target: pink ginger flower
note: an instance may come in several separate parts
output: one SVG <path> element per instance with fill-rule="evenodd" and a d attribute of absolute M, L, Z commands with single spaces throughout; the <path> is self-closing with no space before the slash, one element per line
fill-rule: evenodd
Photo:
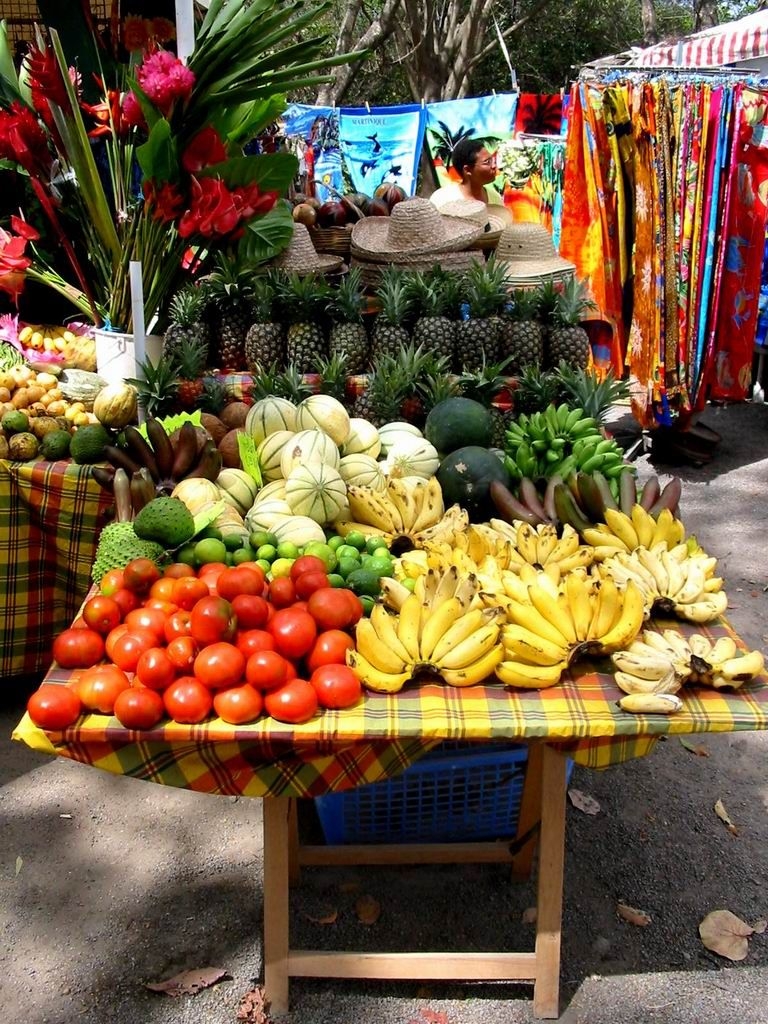
<path fill-rule="evenodd" d="M 176 100 L 186 101 L 190 96 L 195 83 L 195 76 L 176 56 L 167 51 L 160 50 L 147 57 L 136 73 L 139 84 L 150 100 L 165 117 L 169 115 Z"/>

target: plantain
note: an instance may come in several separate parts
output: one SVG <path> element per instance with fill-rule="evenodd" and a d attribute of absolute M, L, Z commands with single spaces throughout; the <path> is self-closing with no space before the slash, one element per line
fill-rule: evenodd
<path fill-rule="evenodd" d="M 92 474 L 94 478 L 101 487 L 106 490 L 112 491 L 116 469 L 112 466 L 102 466 L 96 465 L 91 467 Z"/>
<path fill-rule="evenodd" d="M 123 429 L 123 435 L 128 453 L 141 467 L 145 467 L 149 472 L 154 482 L 158 483 L 160 479 L 157 463 L 153 449 L 138 429 L 130 424 Z"/>
<path fill-rule="evenodd" d="M 204 445 L 201 451 L 199 459 L 190 472 L 187 473 L 185 479 L 190 478 L 206 478 L 214 483 L 222 469 L 223 461 L 222 456 L 211 438 Z"/>
<path fill-rule="evenodd" d="M 132 507 L 134 516 L 155 497 L 155 489 L 154 484 L 146 468 L 133 473 L 130 479 L 130 494 Z"/>
<path fill-rule="evenodd" d="M 173 447 L 169 437 L 163 425 L 156 418 L 148 417 L 146 423 L 147 436 L 152 447 L 160 480 L 165 482 L 170 480 L 174 456 Z"/>
<path fill-rule="evenodd" d="M 170 474 L 170 479 L 176 483 L 185 478 L 198 460 L 201 454 L 198 445 L 197 432 L 191 421 L 185 421 L 180 428 L 178 438 L 174 450 L 173 461 Z"/>
<path fill-rule="evenodd" d="M 104 450 L 105 458 L 110 462 L 115 469 L 123 469 L 126 473 L 129 480 L 134 472 L 137 472 L 141 467 L 127 452 L 122 449 L 112 445 L 105 445 Z"/>

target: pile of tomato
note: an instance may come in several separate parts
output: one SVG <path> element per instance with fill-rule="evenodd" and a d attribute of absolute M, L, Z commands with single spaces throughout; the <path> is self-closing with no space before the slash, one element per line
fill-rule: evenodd
<path fill-rule="evenodd" d="M 87 599 L 76 622 L 54 639 L 53 658 L 60 667 L 73 670 L 68 685 L 43 684 L 29 699 L 27 709 L 33 722 L 41 728 L 56 730 L 72 725 L 84 711 L 114 715 L 126 729 L 149 729 L 166 717 L 183 724 L 197 724 L 215 715 L 231 725 L 252 722 L 265 714 L 284 723 L 308 722 L 321 708 L 349 708 L 362 698 L 360 682 L 345 662 L 347 650 L 354 648 L 353 630 L 363 613 L 362 603 L 352 591 L 329 586 L 325 565 L 317 556 L 303 556 L 295 560 L 289 576 L 267 582 L 263 569 L 254 563 L 204 565 L 197 571 L 183 563 L 172 564 L 162 574 L 150 559 L 137 559 L 103 577 L 99 593 Z"/>

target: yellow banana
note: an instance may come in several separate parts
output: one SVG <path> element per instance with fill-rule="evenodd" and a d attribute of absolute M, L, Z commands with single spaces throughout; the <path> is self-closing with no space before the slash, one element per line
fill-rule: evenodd
<path fill-rule="evenodd" d="M 520 523 L 517 528 L 516 546 L 525 561 L 534 566 L 537 561 L 537 535 L 535 530 L 528 523 Z"/>
<path fill-rule="evenodd" d="M 715 593 L 721 591 L 724 584 L 723 578 L 719 577 L 710 577 L 705 580 L 703 588 L 704 593 Z"/>
<path fill-rule="evenodd" d="M 498 643 L 500 628 L 494 621 L 483 626 L 444 655 L 437 666 L 441 672 L 445 669 L 453 670 L 466 668 L 485 656 Z"/>
<path fill-rule="evenodd" d="M 530 665 L 519 662 L 506 660 L 500 662 L 496 668 L 496 676 L 507 685 L 517 688 L 530 689 L 544 689 L 555 685 L 560 682 L 563 673 L 567 667 L 567 661 L 564 660 L 551 666 Z"/>
<path fill-rule="evenodd" d="M 738 649 L 734 640 L 728 636 L 717 638 L 711 650 L 711 657 L 706 660 L 710 660 L 712 664 L 716 665 L 735 657 Z"/>
<path fill-rule="evenodd" d="M 461 603 L 456 597 L 451 597 L 433 611 L 426 609 L 428 615 L 421 628 L 419 643 L 419 660 L 426 663 L 430 662 L 436 645 L 450 627 L 463 615 L 464 609 Z"/>
<path fill-rule="evenodd" d="M 650 550 L 645 547 L 637 548 L 636 554 L 640 562 L 653 577 L 655 582 L 656 589 L 659 595 L 666 595 L 669 584 L 669 576 L 662 561 L 654 551 Z"/>
<path fill-rule="evenodd" d="M 625 694 L 651 694 L 662 693 L 667 694 L 676 692 L 681 687 L 676 678 L 674 670 L 670 668 L 665 675 L 658 679 L 647 679 L 622 671 L 615 671 L 614 678 L 617 685 Z"/>
<path fill-rule="evenodd" d="M 629 516 L 615 509 L 605 508 L 605 521 L 611 532 L 623 542 L 629 551 L 634 550 L 639 544 L 638 536 L 636 531 Z"/>
<path fill-rule="evenodd" d="M 504 655 L 502 646 L 498 644 L 475 662 L 463 668 L 457 669 L 440 669 L 440 674 L 445 683 L 457 687 L 471 686 L 482 682 L 492 675 Z"/>
<path fill-rule="evenodd" d="M 644 616 L 645 606 L 642 592 L 636 583 L 630 580 L 622 594 L 622 604 L 620 613 L 616 621 L 609 631 L 602 636 L 597 638 L 604 652 L 608 653 L 622 649 L 629 643 L 636 638 L 642 627 Z"/>
<path fill-rule="evenodd" d="M 668 508 L 664 508 L 656 518 L 652 538 L 649 544 L 644 545 L 647 547 L 652 547 L 659 543 L 664 542 L 668 547 L 672 547 L 672 536 L 673 532 L 671 528 L 674 518 L 674 516 Z"/>
<path fill-rule="evenodd" d="M 609 631 L 618 617 L 621 607 L 621 597 L 614 581 L 610 576 L 603 576 L 599 581 L 599 588 L 596 596 L 593 614 L 588 633 L 588 640 L 598 640 Z"/>
<path fill-rule="evenodd" d="M 454 595 L 466 610 L 470 607 L 478 591 L 478 580 L 474 572 L 460 579 L 455 588 Z"/>
<path fill-rule="evenodd" d="M 369 620 L 377 634 L 379 643 L 388 647 L 398 659 L 402 659 L 405 665 L 409 659 L 409 654 L 397 635 L 397 619 L 388 613 L 382 604 L 376 603 L 371 611 Z"/>
<path fill-rule="evenodd" d="M 440 575 L 436 584 L 433 598 L 430 607 L 433 612 L 439 609 L 440 605 L 455 595 L 456 589 L 459 579 L 458 569 L 455 565 L 451 565 Z"/>
<path fill-rule="evenodd" d="M 621 698 L 618 703 L 621 709 L 627 712 L 637 714 L 652 714 L 656 713 L 671 714 L 680 711 L 683 705 L 682 700 L 674 694 L 658 694 L 628 694 Z"/>
<path fill-rule="evenodd" d="M 565 524 L 562 535 L 556 543 L 554 548 L 546 561 L 559 562 L 573 555 L 578 549 L 580 545 L 578 533 L 569 524 Z"/>
<path fill-rule="evenodd" d="M 762 654 L 758 649 L 724 661 L 714 666 L 715 673 L 732 682 L 749 680 L 764 670 L 764 659 Z"/>
<path fill-rule="evenodd" d="M 687 576 L 683 586 L 676 594 L 671 595 L 674 599 L 676 604 L 686 604 L 696 601 L 704 592 L 705 575 L 702 567 L 694 562 L 690 562 L 682 568 L 687 569 Z"/>
<path fill-rule="evenodd" d="M 702 624 L 713 621 L 725 612 L 729 600 L 723 590 L 717 593 L 707 594 L 700 601 L 683 604 L 675 603 L 674 608 L 675 614 L 691 622 Z"/>
<path fill-rule="evenodd" d="M 672 555 L 672 551 L 668 552 L 662 552 L 661 559 L 663 566 L 667 573 L 669 582 L 664 596 L 674 596 L 681 589 L 685 582 L 685 575 L 681 564 Z"/>
<path fill-rule="evenodd" d="M 340 536 L 345 537 L 350 533 L 355 532 L 360 532 L 367 536 L 377 536 L 390 542 L 394 539 L 392 532 L 377 528 L 368 523 L 343 519 L 339 519 L 333 522 L 333 528 Z"/>
<path fill-rule="evenodd" d="M 423 488 L 423 495 L 421 508 L 412 526 L 412 531 L 415 535 L 437 524 L 443 517 L 445 513 L 442 491 L 436 477 L 431 477 Z"/>
<path fill-rule="evenodd" d="M 691 652 L 689 643 L 683 635 L 676 630 L 672 629 L 664 629 L 660 635 L 664 641 L 676 652 L 678 659 L 683 662 L 690 662 Z M 643 638 L 652 643 L 653 631 L 643 631 Z"/>
<path fill-rule="evenodd" d="M 559 604 L 559 600 L 539 585 L 533 584 L 528 587 L 529 597 L 533 606 L 563 639 L 569 644 L 575 641 L 575 631 L 569 615 L 563 613 L 563 607 Z"/>
<path fill-rule="evenodd" d="M 561 646 L 567 643 L 562 633 L 532 605 L 514 602 L 507 607 L 507 616 L 510 621 L 527 629 L 536 635 L 540 636 L 552 643 Z"/>
<path fill-rule="evenodd" d="M 587 568 L 592 564 L 595 559 L 595 549 L 585 545 L 581 545 L 576 551 L 555 563 L 559 568 L 562 574 L 566 574 L 581 568 Z M 544 569 L 548 569 L 552 563 L 550 562 Z"/>
<path fill-rule="evenodd" d="M 536 529 L 536 561 L 539 565 L 544 566 L 558 547 L 562 544 L 562 540 L 558 540 L 556 529 L 553 525 L 544 524 Z"/>
<path fill-rule="evenodd" d="M 390 693 L 395 693 L 401 690 L 405 684 L 411 677 L 411 671 L 407 670 L 397 674 L 385 673 L 376 668 L 362 655 L 357 651 L 348 651 L 347 656 L 347 663 L 366 688 L 377 692 Z"/>
<path fill-rule="evenodd" d="M 379 582 L 382 599 L 387 606 L 399 613 L 406 599 L 411 596 L 414 596 L 403 584 L 391 577 L 381 577 Z"/>
<path fill-rule="evenodd" d="M 709 639 L 701 634 L 693 634 L 686 639 L 693 655 L 708 662 L 711 662 L 712 645 Z"/>
<path fill-rule="evenodd" d="M 413 490 L 399 478 L 391 478 L 387 485 L 387 494 L 391 502 L 395 507 L 400 517 L 402 531 L 407 533 L 411 531 L 417 518 L 417 510 Z"/>
<path fill-rule="evenodd" d="M 438 582 L 440 577 L 434 569 L 430 568 L 422 578 L 423 582 L 423 593 L 420 594 L 425 605 L 431 608 Z"/>
<path fill-rule="evenodd" d="M 642 654 L 627 650 L 623 650 L 611 654 L 611 660 L 619 671 L 647 680 L 658 681 L 668 675 L 673 669 L 670 659 L 659 652 L 649 650 L 647 654 Z M 665 692 L 662 688 L 661 692 Z"/>
<path fill-rule="evenodd" d="M 409 594 L 400 610 L 397 631 L 398 638 L 408 653 L 410 660 L 415 663 L 419 661 L 419 640 L 421 613 L 421 603 L 415 594 Z"/>
<path fill-rule="evenodd" d="M 502 629 L 502 642 L 509 660 L 518 660 L 537 665 L 555 665 L 567 658 L 568 651 L 566 646 L 553 643 L 539 635 L 517 624 L 507 624 Z"/>
<path fill-rule="evenodd" d="M 432 650 L 431 659 L 434 664 L 438 664 L 445 655 L 490 621 L 495 620 L 496 616 L 495 608 L 478 608 L 469 611 L 461 615 L 440 637 Z"/>
<path fill-rule="evenodd" d="M 396 652 L 382 642 L 376 630 L 369 619 L 363 617 L 357 624 L 355 634 L 356 649 L 376 670 L 389 674 L 399 674 L 404 672 L 408 666 L 408 659 L 399 657 Z"/>
<path fill-rule="evenodd" d="M 515 526 L 503 520 L 492 518 L 489 521 L 490 526 L 498 533 L 511 543 L 516 545 L 517 537 L 517 532 Z"/>
<path fill-rule="evenodd" d="M 575 631 L 576 640 L 584 642 L 588 637 L 592 614 L 592 607 L 590 602 L 591 586 L 587 584 L 585 580 L 575 572 L 571 572 L 565 578 L 565 592 L 568 603 L 568 607 Z"/>
<path fill-rule="evenodd" d="M 639 504 L 634 504 L 632 508 L 630 517 L 632 525 L 637 535 L 639 546 L 644 547 L 650 547 L 654 540 L 654 536 L 656 531 L 656 522 L 652 516 Z"/>
<path fill-rule="evenodd" d="M 347 489 L 347 498 L 352 515 L 361 522 L 368 523 L 375 527 L 392 534 L 401 532 L 401 520 L 397 514 L 397 523 L 393 517 L 394 507 L 381 492 L 377 492 L 369 488 L 349 485 Z"/>
<path fill-rule="evenodd" d="M 629 549 L 623 540 L 611 534 L 594 527 L 595 528 L 587 528 L 582 532 L 582 536 L 585 541 L 596 549 L 613 552 L 622 551 L 627 552 Z"/>

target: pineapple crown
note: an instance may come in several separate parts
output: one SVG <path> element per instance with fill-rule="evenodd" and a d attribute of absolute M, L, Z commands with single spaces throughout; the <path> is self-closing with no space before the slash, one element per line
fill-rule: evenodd
<path fill-rule="evenodd" d="M 285 398 L 296 403 L 309 396 L 312 392 L 312 388 L 306 383 L 302 374 L 298 372 L 295 365 L 289 364 L 282 371 L 277 363 L 273 363 L 267 368 L 259 368 L 252 378 L 251 395 L 255 400 L 271 396 Z"/>
<path fill-rule="evenodd" d="M 273 323 L 277 294 L 276 284 L 272 275 L 266 274 L 256 277 L 253 282 L 253 302 L 255 322 L 262 323 Z"/>
<path fill-rule="evenodd" d="M 139 406 L 152 418 L 162 417 L 172 411 L 178 388 L 179 381 L 172 361 L 162 357 L 154 364 L 148 359 L 138 364 L 141 374 L 140 378 L 127 378 L 126 382 L 133 385 L 137 391 Z"/>
<path fill-rule="evenodd" d="M 379 315 L 383 322 L 392 326 L 401 326 L 410 315 L 413 309 L 413 302 L 408 290 L 408 276 L 406 272 L 389 265 L 382 273 L 379 285 L 376 292 L 380 307 Z"/>
<path fill-rule="evenodd" d="M 539 317 L 542 321 L 547 322 L 551 320 L 557 305 L 559 293 L 562 285 L 557 284 L 552 280 L 546 280 L 536 289 L 535 293 L 538 299 L 538 313 Z"/>
<path fill-rule="evenodd" d="M 205 304 L 205 290 L 195 285 L 190 284 L 177 291 L 169 303 L 168 316 L 170 322 L 184 328 L 190 328 L 202 316 Z"/>
<path fill-rule="evenodd" d="M 191 339 L 183 338 L 170 359 L 171 364 L 177 377 L 183 380 L 195 380 L 203 376 L 207 361 L 207 348 L 201 347 Z"/>
<path fill-rule="evenodd" d="M 468 305 L 471 318 L 480 318 L 492 316 L 502 311 L 508 303 L 509 296 L 505 265 L 497 262 L 492 256 L 486 263 L 476 263 L 471 266 L 464 277 L 464 299 Z"/>
<path fill-rule="evenodd" d="M 516 322 L 524 322 L 536 320 L 539 314 L 541 302 L 541 292 L 536 289 L 517 289 L 512 292 L 512 302 L 507 308 L 507 315 Z"/>
<path fill-rule="evenodd" d="M 585 282 L 579 281 L 574 277 L 570 277 L 557 295 L 554 307 L 551 314 L 552 318 L 557 325 L 568 326 L 577 326 L 584 318 L 585 313 L 592 309 L 596 308 L 596 304 L 591 298 Z"/>
<path fill-rule="evenodd" d="M 325 279 L 310 274 L 304 275 L 292 271 L 278 282 L 278 297 L 286 319 L 291 323 L 310 322 L 316 320 L 325 312 L 330 292 L 330 287 Z"/>
<path fill-rule="evenodd" d="M 204 376 L 202 380 L 203 390 L 198 399 L 198 405 L 202 411 L 218 416 L 227 404 L 236 399 L 234 392 L 229 385 L 213 376 Z"/>
<path fill-rule="evenodd" d="M 446 315 L 449 297 L 444 280 L 446 274 L 437 267 L 423 274 L 416 272 L 407 274 L 406 287 L 407 293 L 413 305 L 420 317 L 438 317 Z"/>
<path fill-rule="evenodd" d="M 253 294 L 253 271 L 249 268 L 245 268 L 236 258 L 220 252 L 216 257 L 214 269 L 204 280 L 203 288 L 206 299 L 218 306 L 229 306 L 249 303 Z"/>
<path fill-rule="evenodd" d="M 480 367 L 474 371 L 464 367 L 458 379 L 461 394 L 477 401 L 486 406 L 490 406 L 495 398 L 507 385 L 507 380 L 504 375 L 505 371 L 512 359 L 511 355 L 496 363 L 488 363 L 484 356 Z"/>
<path fill-rule="evenodd" d="M 424 409 L 427 413 L 443 400 L 459 395 L 461 391 L 458 379 L 447 372 L 447 367 L 442 367 L 437 373 L 427 372 L 422 379 L 417 382 L 416 388 L 423 401 Z"/>
<path fill-rule="evenodd" d="M 560 385 L 555 373 L 543 370 L 535 364 L 527 364 L 517 377 L 517 387 L 514 393 L 514 403 L 517 410 L 529 412 L 546 409 L 558 396 Z"/>
<path fill-rule="evenodd" d="M 314 362 L 314 368 L 320 377 L 320 393 L 329 395 L 343 402 L 346 396 L 347 360 L 347 353 L 343 351 L 335 353 L 329 357 L 319 355 Z"/>
<path fill-rule="evenodd" d="M 328 306 L 328 311 L 333 320 L 339 323 L 362 323 L 362 314 L 364 307 L 364 300 L 362 282 L 362 273 L 359 267 L 352 267 L 341 280 L 331 296 Z"/>
<path fill-rule="evenodd" d="M 563 360 L 554 372 L 568 403 L 583 409 L 586 415 L 602 422 L 610 406 L 629 397 L 629 383 L 624 380 L 617 380 L 610 369 L 602 379 L 595 371 L 581 368 L 575 369 Z"/>

